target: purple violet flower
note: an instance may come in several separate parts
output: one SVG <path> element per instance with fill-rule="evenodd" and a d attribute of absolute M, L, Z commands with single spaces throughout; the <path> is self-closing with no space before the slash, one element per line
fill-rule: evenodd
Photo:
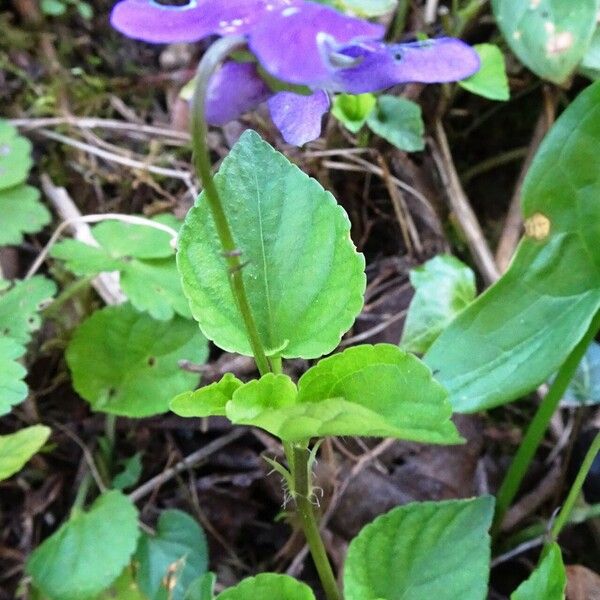
<path fill-rule="evenodd" d="M 191 0 L 184 6 L 163 6 L 155 0 L 121 0 L 112 11 L 111 24 L 128 37 L 154 43 L 194 42 L 212 35 L 246 35 L 250 49 L 263 69 L 270 75 L 288 84 L 304 86 L 315 92 L 309 96 L 286 91 L 274 93 L 261 77 L 255 64 L 228 62 L 211 80 L 207 101 L 207 120 L 214 125 L 221 125 L 267 100 L 272 117 L 287 143 L 301 145 L 320 136 L 322 116 L 330 106 L 328 92 L 345 92 L 354 94 L 379 91 L 406 82 L 434 83 L 460 80 L 476 72 L 480 65 L 478 55 L 470 46 L 455 38 L 442 38 L 413 43 L 388 45 L 383 42 L 384 30 L 380 25 L 342 14 L 332 8 L 306 0 Z"/>

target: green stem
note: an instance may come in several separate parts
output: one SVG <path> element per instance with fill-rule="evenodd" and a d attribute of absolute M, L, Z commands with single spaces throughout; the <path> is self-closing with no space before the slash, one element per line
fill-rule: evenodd
<path fill-rule="evenodd" d="M 93 477 L 89 471 L 85 473 L 77 491 L 76 497 L 72 506 L 71 511 L 71 516 L 73 516 L 80 512 L 83 508 L 90 488 L 93 481 Z"/>
<path fill-rule="evenodd" d="M 594 460 L 600 449 L 600 430 L 596 435 L 592 443 L 587 452 L 567 497 L 557 517 L 551 530 L 550 538 L 545 545 L 545 549 L 549 547 L 550 543 L 557 540 L 563 527 L 567 523 L 571 516 L 575 503 L 581 492 L 582 487 Z"/>
<path fill-rule="evenodd" d="M 191 105 L 192 135 L 195 168 L 202 181 L 205 195 L 211 212 L 229 271 L 231 289 L 244 323 L 252 351 L 260 374 L 264 375 L 271 370 L 259 332 L 250 307 L 242 275 L 243 263 L 226 216 L 222 202 L 213 178 L 209 150 L 207 143 L 207 127 L 205 115 L 205 101 L 210 80 L 223 61 L 235 51 L 246 46 L 245 38 L 238 36 L 226 36 L 210 46 L 200 62 L 197 71 L 196 83 Z"/>
<path fill-rule="evenodd" d="M 387 34 L 387 40 L 390 42 L 398 42 L 402 36 L 406 26 L 406 20 L 410 4 L 409 0 L 399 0 L 395 15 Z"/>
<path fill-rule="evenodd" d="M 284 444 L 289 467 L 294 481 L 294 497 L 298 514 L 304 534 L 326 596 L 327 600 L 343 600 L 330 563 L 325 548 L 316 519 L 313 505 L 311 501 L 312 490 L 309 460 L 310 453 L 307 447 L 298 445 Z"/>
<path fill-rule="evenodd" d="M 600 311 L 594 317 L 586 333 L 567 358 L 560 369 L 549 391 L 541 402 L 535 415 L 528 428 L 497 495 L 496 510 L 492 532 L 493 538 L 498 535 L 503 519 L 517 492 L 525 474 L 541 442 L 553 415 L 590 343 L 594 338 L 600 327 Z"/>

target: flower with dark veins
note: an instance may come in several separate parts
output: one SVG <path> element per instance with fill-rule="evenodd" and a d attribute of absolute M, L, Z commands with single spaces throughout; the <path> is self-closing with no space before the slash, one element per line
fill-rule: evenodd
<path fill-rule="evenodd" d="M 291 86 L 302 86 L 313 92 L 305 95 L 289 91 L 273 91 L 262 76 L 256 63 L 227 62 L 210 83 L 206 105 L 207 121 L 214 125 L 221 125 L 254 108 L 266 100 L 273 120 L 288 143 L 301 145 L 320 136 L 322 118 L 330 105 L 328 92 L 344 92 L 354 94 L 379 91 L 401 83 L 414 82 L 430 83 L 456 81 L 470 76 L 480 68 L 479 57 L 471 47 L 458 39 L 442 38 L 413 43 L 388 45 L 383 42 L 384 29 L 381 25 L 343 14 L 330 7 L 305 0 L 191 0 L 183 6 L 162 5 L 155 0 L 123 0 L 114 7 L 111 17 L 112 25 L 127 36 L 152 43 L 194 42 L 212 35 L 245 35 L 250 49 L 262 69 L 271 77 Z"/>

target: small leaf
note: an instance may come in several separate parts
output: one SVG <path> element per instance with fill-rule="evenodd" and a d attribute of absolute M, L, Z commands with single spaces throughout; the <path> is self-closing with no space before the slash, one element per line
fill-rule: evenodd
<path fill-rule="evenodd" d="M 550 547 L 548 553 L 539 565 L 532 573 L 529 578 L 520 585 L 511 595 L 511 600 L 563 600 L 565 596 L 565 590 L 567 582 L 567 578 L 565 568 L 562 559 L 560 548 L 555 542 Z"/>
<path fill-rule="evenodd" d="M 170 321 L 157 321 L 125 304 L 105 308 L 96 312 L 77 328 L 66 351 L 66 360 L 71 371 L 75 390 L 90 403 L 94 410 L 125 416 L 139 417 L 162 413 L 167 410 L 170 399 L 197 384 L 199 376 L 183 371 L 179 366 L 179 361 L 184 359 L 203 364 L 208 354 L 207 344 L 194 322 L 177 317 Z"/>
<path fill-rule="evenodd" d="M 0 191 L 0 214 L 2 218 L 0 225 L 0 245 L 19 244 L 23 241 L 23 234 L 36 233 L 51 220 L 50 213 L 39 200 L 40 194 L 37 189 L 26 185 L 19 185 Z"/>
<path fill-rule="evenodd" d="M 141 590 L 152 600 L 160 600 L 168 590 L 170 600 L 182 600 L 185 592 L 194 580 L 206 572 L 208 565 L 208 549 L 205 534 L 193 518 L 181 511 L 172 509 L 161 512 L 157 526 L 156 535 L 142 534 L 135 556 L 138 563 L 137 582 Z"/>
<path fill-rule="evenodd" d="M 40 5 L 43 13 L 50 16 L 60 16 L 66 13 L 66 5 L 59 0 L 41 0 Z"/>
<path fill-rule="evenodd" d="M 475 276 L 471 269 L 455 257 L 447 255 L 441 255 L 433 258 L 410 272 L 410 280 L 415 290 L 415 294 L 410 304 L 400 344 L 406 351 L 424 354 L 450 321 L 466 307 L 476 297 Z"/>
<path fill-rule="evenodd" d="M 366 93 L 358 95 L 342 94 L 336 96 L 334 100 L 331 112 L 347 129 L 353 133 L 357 133 L 363 126 L 366 122 L 368 117 L 373 110 L 377 102 L 377 98 L 374 94 Z"/>
<path fill-rule="evenodd" d="M 216 600 L 315 600 L 315 597 L 311 589 L 306 585 L 286 575 L 270 573 L 266 573 L 242 580 L 237 586 L 228 589 L 222 592 L 217 596 Z"/>
<path fill-rule="evenodd" d="M 331 195 L 252 131 L 246 131 L 223 162 L 215 181 L 223 202 L 244 267 L 242 271 L 250 305 L 263 343 L 270 353 L 288 357 L 315 358 L 333 350 L 362 307 L 365 285 L 364 258 L 357 253 L 349 235 L 350 224 L 346 214 Z M 201 195 L 195 206 L 188 214 L 181 232 L 177 259 L 185 293 L 188 297 L 194 317 L 207 337 L 223 349 L 249 355 L 251 351 L 242 319 L 232 294 L 227 266 L 205 196 Z"/>
<path fill-rule="evenodd" d="M 26 369 L 20 364 L 16 360 L 25 354 L 25 348 L 13 339 L 5 337 L 0 337 L 0 416 L 8 413 L 13 405 L 17 404 L 26 398 L 27 394 L 27 386 L 23 380 L 27 373 Z"/>
<path fill-rule="evenodd" d="M 520 60 L 540 77 L 558 84 L 565 84 L 583 57 L 588 47 L 597 23 L 597 15 L 600 5 L 599 0 L 579 0 L 574 11 L 572 0 L 536 0 L 532 2 L 520 0 L 492 0 L 492 6 L 498 25 L 510 47 Z"/>
<path fill-rule="evenodd" d="M 509 99 L 510 95 L 509 85 L 506 70 L 504 57 L 501 50 L 495 44 L 481 44 L 473 46 L 479 55 L 481 60 L 481 67 L 478 72 L 466 79 L 458 82 L 461 87 L 471 92 L 492 100 L 505 101 Z"/>
<path fill-rule="evenodd" d="M 244 384 L 231 373 L 226 373 L 219 382 L 212 383 L 197 390 L 185 392 L 175 397 L 170 404 L 170 409 L 181 417 L 194 417 L 225 416 L 226 412 L 225 409 L 227 402 L 231 400 L 233 393 Z"/>
<path fill-rule="evenodd" d="M 36 276 L 28 280 L 15 282 L 12 288 L 0 294 L 0 335 L 12 338 L 23 345 L 28 343 L 32 333 L 38 330 L 41 325 L 41 319 L 38 313 L 42 305 L 52 298 L 56 291 L 56 287 L 53 282 L 41 276 Z"/>
<path fill-rule="evenodd" d="M 33 455 L 39 451 L 47 440 L 51 432 L 50 428 L 41 425 L 37 425 L 22 429 L 12 434 L 4 435 L 0 435 L 0 481 L 6 479 L 21 469 Z"/>
<path fill-rule="evenodd" d="M 138 536 L 137 510 L 131 501 L 119 491 L 109 491 L 98 498 L 87 512 L 77 512 L 52 535 L 48 538 L 32 553 L 27 562 L 26 571 L 33 579 L 35 585 L 52 600 L 81 600 L 99 594 L 116 579 L 127 565 L 135 549 Z"/>
<path fill-rule="evenodd" d="M 19 135 L 14 127 L 5 121 L 0 120 L 0 190 L 5 190 L 24 182 L 27 177 L 32 165 L 31 155 L 31 143 L 25 138 Z"/>
<path fill-rule="evenodd" d="M 493 516 L 494 499 L 490 496 L 467 500 L 413 503 L 393 509 L 366 526 L 350 544 L 344 570 L 344 588 L 346 600 L 399 600 L 405 598 L 413 600 L 453 600 L 457 599 L 484 600 L 487 596 L 490 559 L 490 538 L 487 533 Z"/>
<path fill-rule="evenodd" d="M 377 108 L 369 115 L 367 122 L 371 130 L 401 150 L 412 152 L 423 150 L 425 145 L 424 138 L 424 126 L 419 105 L 407 99 L 388 95 L 383 95 L 378 98 Z"/>
<path fill-rule="evenodd" d="M 124 461 L 123 470 L 114 477 L 112 481 L 112 488 L 114 489 L 123 490 L 133 486 L 139 481 L 142 471 L 141 453 L 138 452 Z"/>

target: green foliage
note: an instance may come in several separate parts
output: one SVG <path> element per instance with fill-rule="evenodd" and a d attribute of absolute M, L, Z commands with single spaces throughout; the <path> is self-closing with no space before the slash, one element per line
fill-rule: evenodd
<path fill-rule="evenodd" d="M 410 271 L 410 280 L 415 290 L 415 294 L 410 304 L 400 345 L 404 350 L 424 354 L 450 321 L 475 299 L 476 294 L 475 275 L 469 267 L 453 256 L 447 255 L 440 255 L 431 259 L 421 266 Z"/>
<path fill-rule="evenodd" d="M 123 470 L 113 477 L 112 484 L 112 489 L 124 490 L 135 485 L 139 480 L 142 473 L 141 453 L 137 453 L 123 461 Z"/>
<path fill-rule="evenodd" d="M 132 566 L 127 566 L 121 574 L 112 584 L 109 588 L 97 597 L 97 600 L 149 600 L 139 589 L 134 579 Z"/>
<path fill-rule="evenodd" d="M 348 12 L 364 18 L 376 17 L 384 15 L 392 11 L 398 5 L 398 0 L 314 0 L 321 4 L 325 4 L 333 7 L 343 12 Z"/>
<path fill-rule="evenodd" d="M 35 233 L 50 221 L 50 215 L 48 211 L 39 201 L 39 192 L 34 188 L 24 184 L 32 165 L 31 154 L 31 144 L 26 138 L 19 136 L 15 128 L 0 119 L 0 214 L 2 218 L 0 222 L 0 245 L 17 244 L 23 242 L 23 233 Z"/>
<path fill-rule="evenodd" d="M 577 370 L 564 395 L 561 401 L 561 405 L 575 407 L 589 405 L 600 404 L 600 345 L 596 342 L 592 342 L 588 348 L 585 355 L 579 364 Z"/>
<path fill-rule="evenodd" d="M 335 97 L 331 112 L 347 129 L 353 133 L 357 133 L 363 126 L 376 105 L 377 99 L 375 95 L 370 93 L 360 94 L 361 95 L 340 94 Z"/>
<path fill-rule="evenodd" d="M 480 44 L 473 46 L 481 58 L 481 67 L 478 72 L 466 79 L 458 82 L 461 87 L 471 92 L 492 100 L 506 101 L 510 98 L 510 93 L 504 57 L 501 50 L 495 44 Z"/>
<path fill-rule="evenodd" d="M 579 72 L 593 80 L 600 78 L 600 28 L 596 28 L 586 52 L 579 66 Z"/>
<path fill-rule="evenodd" d="M 267 374 L 259 380 L 244 384 L 229 375 L 219 383 L 176 398 L 171 404 L 171 410 L 183 416 L 226 415 L 233 423 L 259 426 L 286 441 L 299 441 L 318 436 L 353 435 L 388 437 L 424 442 L 449 444 L 458 443 L 461 439 L 450 419 L 451 409 L 444 389 L 432 379 L 431 372 L 417 358 L 404 352 L 394 345 L 380 344 L 353 347 L 320 361 L 300 378 L 297 388 L 287 375 Z"/>
<path fill-rule="evenodd" d="M 40 425 L 27 427 L 15 433 L 6 435 L 0 435 L 0 481 L 6 479 L 20 470 L 33 455 L 40 450 L 47 440 L 51 432 L 50 428 Z M 0 338 L 0 346 L 2 341 Z"/>
<path fill-rule="evenodd" d="M 91 4 L 83 0 L 40 0 L 40 7 L 43 13 L 48 16 L 57 17 L 67 14 L 70 7 L 73 7 L 82 18 L 89 21 L 93 16 L 94 12 Z"/>
<path fill-rule="evenodd" d="M 216 579 L 215 574 L 208 572 L 201 577 L 195 580 L 186 591 L 184 598 L 184 600 L 213 600 L 214 594 L 214 587 Z"/>
<path fill-rule="evenodd" d="M 543 142 L 525 180 L 522 191 L 522 202 L 527 231 L 508 270 L 501 279 L 463 311 L 439 337 L 426 355 L 425 360 L 448 390 L 454 409 L 463 412 L 476 411 L 511 401 L 534 389 L 556 371 L 587 330 L 593 316 L 600 307 L 600 225 L 600 161 L 597 149 L 600 142 L 600 82 L 585 89 L 561 116 Z"/>
<path fill-rule="evenodd" d="M 246 131 L 223 162 L 215 181 L 228 215 L 233 234 L 245 265 L 242 272 L 251 307 L 263 344 L 271 354 L 286 357 L 315 358 L 333 350 L 362 307 L 365 286 L 364 259 L 356 250 L 349 236 L 350 223 L 345 213 L 332 196 L 252 131 Z M 244 326 L 231 290 L 226 263 L 205 198 L 202 194 L 195 206 L 188 214 L 181 232 L 177 258 L 185 292 L 189 299 L 192 311 L 205 335 L 223 349 L 249 355 L 251 351 Z"/>
<path fill-rule="evenodd" d="M 414 503 L 396 508 L 367 525 L 350 544 L 344 570 L 344 587 L 346 600 L 400 600 L 406 598 L 413 600 L 453 600 L 457 599 L 482 600 L 487 597 L 487 583 L 490 559 L 490 538 L 487 532 L 492 521 L 494 501 L 490 496 L 467 500 Z"/>
<path fill-rule="evenodd" d="M 82 323 L 76 330 L 66 352 L 66 360 L 71 371 L 75 390 L 90 403 L 94 410 L 125 416 L 140 417 L 166 412 L 171 397 L 196 386 L 199 376 L 182 370 L 177 363 L 184 358 L 195 363 L 202 363 L 206 360 L 208 352 L 207 344 L 194 322 L 177 317 L 170 321 L 156 321 L 126 304 L 104 308 L 96 312 Z"/>
<path fill-rule="evenodd" d="M 95 501 L 87 512 L 75 511 L 67 522 L 48 538 L 31 554 L 26 566 L 26 571 L 32 578 L 35 585 L 51 600 L 85 600 L 98 594 L 110 585 L 121 573 L 128 563 L 135 549 L 138 536 L 137 511 L 132 502 L 118 491 L 111 491 L 102 495 Z"/>
<path fill-rule="evenodd" d="M 261 599 L 302 600 L 315 600 L 312 590 L 306 585 L 286 575 L 270 573 L 265 573 L 257 576 L 245 579 L 236 586 L 228 589 L 222 592 L 217 596 L 216 600 L 257 600 Z"/>
<path fill-rule="evenodd" d="M 65 240 L 55 246 L 50 253 L 54 257 L 64 260 L 68 269 L 78 275 L 93 275 L 105 271 L 119 271 L 121 287 L 136 310 L 147 312 L 155 319 L 170 320 L 176 313 L 187 318 L 191 318 L 189 306 L 182 292 L 180 280 L 175 261 L 175 252 L 171 245 L 171 236 L 166 232 L 150 226 L 131 224 L 109 219 L 93 228 L 92 233 L 100 246 L 94 247 L 75 240 Z"/>
<path fill-rule="evenodd" d="M 142 534 L 134 557 L 138 564 L 137 577 L 137 584 L 150 600 L 161 600 L 167 594 L 170 600 L 183 600 L 185 592 L 195 579 L 206 573 L 208 563 L 208 548 L 204 532 L 192 517 L 181 511 L 172 509 L 163 511 L 159 518 L 155 535 Z M 164 587 L 167 582 L 168 588 Z"/>
<path fill-rule="evenodd" d="M 526 2 L 522 0 L 492 0 L 492 5 L 499 27 L 512 50 L 523 63 L 542 78 L 561 85 L 567 81 L 584 56 L 592 38 L 597 22 L 597 14 L 600 7 L 600 0 L 579 0 L 574 7 L 573 0 L 541 0 L 534 2 Z"/>
<path fill-rule="evenodd" d="M 412 152 L 423 150 L 425 145 L 424 138 L 424 126 L 421 113 L 421 109 L 419 105 L 405 98 L 388 95 L 378 96 L 376 107 L 367 118 L 368 125 L 371 130 L 401 150 Z"/>
<path fill-rule="evenodd" d="M 27 394 L 27 386 L 23 380 L 27 373 L 26 369 L 16 360 L 20 358 L 25 354 L 25 348 L 13 339 L 5 337 L 0 337 L 0 416 L 8 413 L 13 405 L 17 404 L 26 398 Z"/>
<path fill-rule="evenodd" d="M 567 580 L 565 569 L 562 559 L 560 548 L 555 542 L 550 547 L 547 554 L 538 566 L 532 573 L 528 579 L 519 586 L 511 596 L 511 600 L 564 600 Z"/>

